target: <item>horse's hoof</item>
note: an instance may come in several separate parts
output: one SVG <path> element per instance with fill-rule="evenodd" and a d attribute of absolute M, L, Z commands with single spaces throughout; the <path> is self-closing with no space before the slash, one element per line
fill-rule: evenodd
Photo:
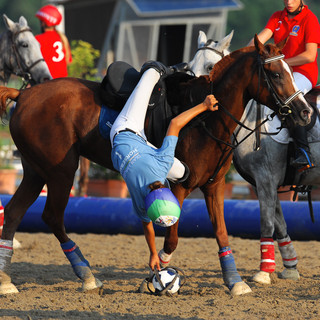
<path fill-rule="evenodd" d="M 259 271 L 259 272 L 255 274 L 255 276 L 251 279 L 254 281 L 261 284 L 271 284 L 271 282 L 270 273 L 263 271 Z"/>
<path fill-rule="evenodd" d="M 13 249 L 18 249 L 22 247 L 21 243 L 17 240 L 18 239 L 13 238 Z"/>
<path fill-rule="evenodd" d="M 83 280 L 82 287 L 82 291 L 86 291 L 93 290 L 99 288 L 101 288 L 103 284 L 102 283 L 99 279 L 93 277 L 88 279 L 84 281 Z"/>
<path fill-rule="evenodd" d="M 231 291 L 231 295 L 233 296 L 237 296 L 245 294 L 252 292 L 251 288 L 244 282 L 242 281 L 243 282 L 239 282 L 235 283 Z"/>
<path fill-rule="evenodd" d="M 19 293 L 18 289 L 16 287 L 13 283 L 9 282 L 10 283 L 4 283 L 0 285 L 0 294 L 4 295 L 7 294 Z"/>
<path fill-rule="evenodd" d="M 286 268 L 279 274 L 279 278 L 283 279 L 296 280 L 296 281 L 300 279 L 300 275 L 297 269 L 290 269 Z"/>

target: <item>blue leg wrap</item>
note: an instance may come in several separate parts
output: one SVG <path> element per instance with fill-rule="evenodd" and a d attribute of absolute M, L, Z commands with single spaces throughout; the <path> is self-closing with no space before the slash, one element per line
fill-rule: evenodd
<path fill-rule="evenodd" d="M 223 278 L 225 283 L 229 289 L 230 290 L 231 290 L 235 283 L 243 281 L 237 271 L 233 255 L 230 247 L 224 247 L 218 252 L 223 275 Z"/>
<path fill-rule="evenodd" d="M 78 278 L 82 280 L 89 279 L 92 275 L 89 262 L 85 259 L 80 250 L 78 246 L 71 240 L 68 241 L 68 242 L 61 244 L 61 247 L 71 264 L 74 271 Z"/>

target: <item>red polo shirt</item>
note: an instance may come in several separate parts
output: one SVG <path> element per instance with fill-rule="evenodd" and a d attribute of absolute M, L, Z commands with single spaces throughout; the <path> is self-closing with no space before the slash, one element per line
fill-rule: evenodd
<path fill-rule="evenodd" d="M 288 40 L 282 51 L 286 58 L 293 57 L 305 51 L 305 43 L 317 43 L 320 48 L 320 26 L 317 18 L 313 12 L 305 5 L 301 12 L 289 21 L 286 9 L 274 13 L 270 18 L 265 28 L 270 29 L 273 33 L 274 42 L 277 44 L 289 36 Z M 299 72 L 308 78 L 314 87 L 317 83 L 318 77 L 318 72 L 317 57 L 315 61 L 304 65 L 292 67 L 294 72 Z"/>
<path fill-rule="evenodd" d="M 65 55 L 66 53 L 63 44 L 59 35 L 55 30 L 51 30 L 35 36 L 40 44 L 43 57 L 47 64 L 51 74 L 53 78 L 65 77 L 68 75 L 67 70 L 67 65 Z"/>

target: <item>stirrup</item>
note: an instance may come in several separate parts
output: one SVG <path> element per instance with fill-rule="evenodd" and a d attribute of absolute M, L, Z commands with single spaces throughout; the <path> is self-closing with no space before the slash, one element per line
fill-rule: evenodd
<path fill-rule="evenodd" d="M 300 153 L 298 157 L 296 159 L 292 160 L 290 164 L 294 167 L 298 168 L 298 171 L 301 172 L 307 169 L 315 167 L 308 152 L 304 149 L 300 147 L 299 146 L 299 151 Z"/>

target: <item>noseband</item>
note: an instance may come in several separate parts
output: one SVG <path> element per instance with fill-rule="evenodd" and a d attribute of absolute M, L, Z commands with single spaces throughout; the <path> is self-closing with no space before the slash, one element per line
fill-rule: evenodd
<path fill-rule="evenodd" d="M 259 67 L 260 65 L 259 72 L 259 88 L 260 88 L 260 73 L 262 72 L 269 91 L 272 95 L 275 100 L 277 106 L 279 107 L 278 112 L 281 116 L 287 116 L 291 114 L 292 112 L 292 108 L 288 105 L 301 93 L 303 93 L 299 90 L 297 91 L 284 101 L 280 98 L 271 82 L 271 81 L 264 68 L 263 69 L 263 65 L 271 63 L 275 61 L 281 60 L 285 57 L 282 53 L 282 55 L 280 55 L 262 60 L 260 56 L 259 57 Z M 257 91 L 259 92 L 260 89 Z"/>
<path fill-rule="evenodd" d="M 224 53 L 217 50 L 211 47 L 208 46 L 213 42 L 216 43 L 218 42 L 211 39 L 209 39 L 205 44 L 203 47 L 198 48 L 196 52 L 200 51 L 201 50 L 210 50 L 214 52 L 220 56 L 222 59 L 225 56 Z"/>
<path fill-rule="evenodd" d="M 34 62 L 29 66 L 26 65 L 26 64 L 21 57 L 17 48 L 16 41 L 18 35 L 24 32 L 32 32 L 31 28 L 27 28 L 25 29 L 17 31 L 19 32 L 11 33 L 12 49 L 15 56 L 16 60 L 19 70 L 14 73 L 18 76 L 21 76 L 24 80 L 25 82 L 29 83 L 32 78 L 31 73 L 30 75 L 30 70 L 39 63 L 46 60 L 42 59 L 44 58 L 39 59 Z M 25 66 L 23 68 L 22 64 L 23 65 Z"/>

